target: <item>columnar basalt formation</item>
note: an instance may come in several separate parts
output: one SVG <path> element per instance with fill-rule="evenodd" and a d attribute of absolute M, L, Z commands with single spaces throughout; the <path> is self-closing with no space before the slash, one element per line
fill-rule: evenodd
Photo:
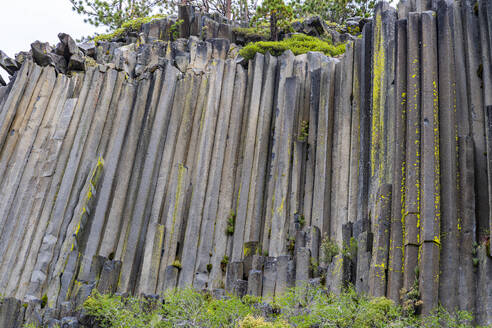
<path fill-rule="evenodd" d="M 13 75 L 10 84 L 0 87 L 0 295 L 0 327 L 15 327 L 24 322 L 47 321 L 61 314 L 48 309 L 76 309 L 92 291 L 153 296 L 175 287 L 191 286 L 223 295 L 223 290 L 240 295 L 247 293 L 269 298 L 301 283 L 324 284 L 335 294 L 351 283 L 358 292 L 404 301 L 408 292 L 419 289 L 419 311 L 425 315 L 440 304 L 450 310 L 460 309 L 474 312 L 477 324 L 492 324 L 492 258 L 490 254 L 492 191 L 492 6 L 491 0 L 452 2 L 441 0 L 400 2 L 397 11 L 384 2 L 376 6 L 373 19 L 365 24 L 360 38 L 352 38 L 340 59 L 313 52 L 296 56 L 290 50 L 278 57 L 259 53 L 248 63 L 238 56 L 229 24 L 199 17 L 187 8 L 179 9 L 185 21 L 180 32 L 189 39 L 168 40 L 169 19 L 142 25 L 141 34 L 124 36 L 122 40 L 76 46 L 69 36 L 60 34 L 60 44 L 51 52 L 46 44 L 34 43 L 31 53 L 22 53 L 15 61 L 0 53 L 0 65 Z M 213 34 L 202 35 L 205 26 L 213 26 Z M 340 246 L 337 254 L 329 253 L 332 243 Z"/>

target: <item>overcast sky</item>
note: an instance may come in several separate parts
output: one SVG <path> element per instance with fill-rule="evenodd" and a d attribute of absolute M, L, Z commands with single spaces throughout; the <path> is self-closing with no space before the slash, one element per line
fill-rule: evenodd
<path fill-rule="evenodd" d="M 59 32 L 64 32 L 69 34 L 75 39 L 92 34 L 97 31 L 94 27 L 83 22 L 83 17 L 72 11 L 69 0 L 0 0 L 0 48 L 8 55 L 12 57 L 20 51 L 26 51 L 30 49 L 30 44 L 36 40 L 52 44 L 56 44 L 58 40 L 57 36 Z M 0 67 L 0 72 L 6 81 L 8 82 L 7 74 Z M 100 28 L 98 32 L 105 32 L 104 28 Z"/>

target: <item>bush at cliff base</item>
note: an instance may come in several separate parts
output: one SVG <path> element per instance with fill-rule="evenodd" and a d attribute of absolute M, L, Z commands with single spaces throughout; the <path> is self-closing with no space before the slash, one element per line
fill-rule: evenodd
<path fill-rule="evenodd" d="M 247 296 L 240 298 L 230 295 L 217 300 L 207 293 L 200 293 L 190 289 L 177 289 L 165 293 L 162 300 L 102 295 L 95 293 L 86 300 L 84 307 L 86 314 L 100 327 L 213 327 L 250 328 L 311 327 L 358 327 L 362 328 L 383 327 L 424 327 L 435 328 L 445 326 L 451 328 L 472 327 L 472 316 L 466 312 L 449 313 L 439 308 L 432 315 L 422 318 L 404 313 L 403 309 L 387 298 L 372 298 L 358 295 L 352 288 L 338 295 L 330 294 L 324 288 L 308 285 L 288 290 L 285 294 L 270 301 L 263 300 L 259 297 Z"/>

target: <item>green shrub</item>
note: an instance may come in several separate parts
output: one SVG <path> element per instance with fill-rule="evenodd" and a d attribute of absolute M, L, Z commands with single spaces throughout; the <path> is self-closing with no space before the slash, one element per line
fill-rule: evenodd
<path fill-rule="evenodd" d="M 43 296 L 41 298 L 41 308 L 47 307 L 46 306 L 48 303 L 48 299 L 47 294 L 43 294 Z"/>
<path fill-rule="evenodd" d="M 369 328 L 398 327 L 414 327 L 435 328 L 445 326 L 451 328 L 462 328 L 471 327 L 472 317 L 468 312 L 459 311 L 452 314 L 441 308 L 437 309 L 428 316 L 421 318 L 406 312 L 401 307 L 385 297 L 373 298 L 359 295 L 352 289 L 348 289 L 338 295 L 331 294 L 324 288 L 306 284 L 286 291 L 282 296 L 276 297 L 270 304 L 274 311 L 267 313 L 259 311 L 265 301 L 256 296 L 244 296 L 242 299 L 231 295 L 221 299 L 215 299 L 210 294 L 196 291 L 190 288 L 170 290 L 163 295 L 164 302 L 148 301 L 141 298 L 122 298 L 118 296 L 101 295 L 96 292 L 87 299 L 83 306 L 87 314 L 102 328 L 117 327 L 170 327 L 251 328 L 276 328 L 291 327 L 308 328 L 312 327 Z"/>
<path fill-rule="evenodd" d="M 235 212 L 233 212 L 231 211 L 227 219 L 227 223 L 226 234 L 228 235 L 232 235 L 234 234 L 235 224 L 235 220 L 236 216 Z"/>
<path fill-rule="evenodd" d="M 264 54 L 268 52 L 274 56 L 279 56 L 287 50 L 291 50 L 296 55 L 304 54 L 311 51 L 320 52 L 328 56 L 337 56 L 345 52 L 345 44 L 333 45 L 332 43 L 313 37 L 301 34 L 296 34 L 291 37 L 280 41 L 262 41 L 250 43 L 240 50 L 240 55 L 248 60 L 253 59 L 256 53 Z"/>
<path fill-rule="evenodd" d="M 264 321 L 266 320 L 262 317 L 256 317 L 249 315 L 248 315 L 239 322 L 238 327 L 241 328 L 278 328 L 291 327 L 285 322 L 272 322 Z"/>
<path fill-rule="evenodd" d="M 322 260 L 326 263 L 331 263 L 334 257 L 338 255 L 340 253 L 340 249 L 338 245 L 334 242 L 330 240 L 329 236 L 325 236 L 322 241 L 321 244 L 321 253 L 323 256 Z"/>

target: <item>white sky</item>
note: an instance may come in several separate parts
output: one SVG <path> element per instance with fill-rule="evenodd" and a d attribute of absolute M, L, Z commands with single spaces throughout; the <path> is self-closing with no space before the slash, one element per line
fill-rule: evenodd
<path fill-rule="evenodd" d="M 59 32 L 64 32 L 69 34 L 75 39 L 92 34 L 97 31 L 93 26 L 83 22 L 83 17 L 72 11 L 69 0 L 0 0 L 0 49 L 13 58 L 15 54 L 21 51 L 28 51 L 32 42 L 38 40 L 55 44 L 59 41 L 57 37 Z M 8 75 L 0 67 L 0 73 L 8 83 Z M 99 28 L 98 32 L 105 32 L 105 28 Z"/>

